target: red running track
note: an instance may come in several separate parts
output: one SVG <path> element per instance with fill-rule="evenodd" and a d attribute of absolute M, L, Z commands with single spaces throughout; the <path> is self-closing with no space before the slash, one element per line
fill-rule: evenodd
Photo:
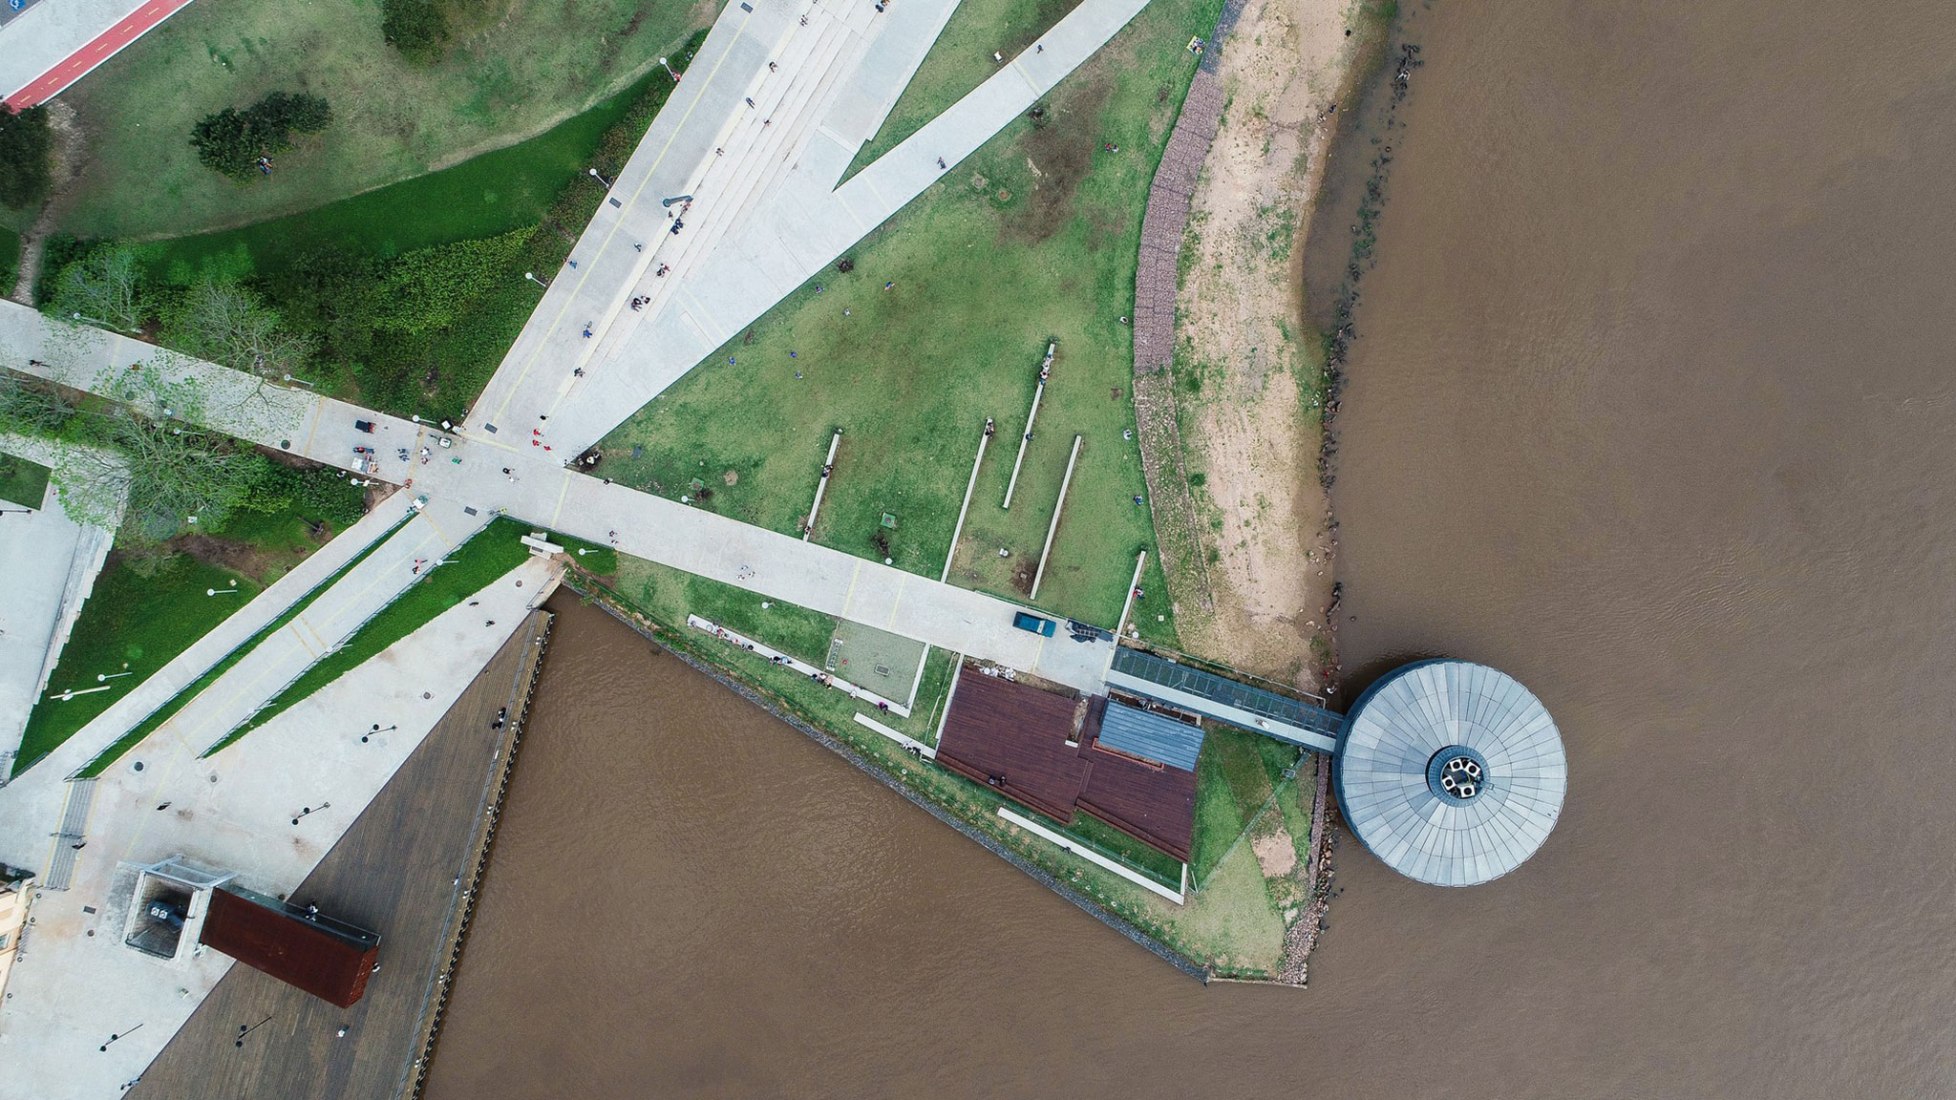
<path fill-rule="evenodd" d="M 5 99 L 7 108 L 18 111 L 47 101 L 190 3 L 192 0 L 147 0 L 141 7 L 47 70 L 34 80 Z"/>

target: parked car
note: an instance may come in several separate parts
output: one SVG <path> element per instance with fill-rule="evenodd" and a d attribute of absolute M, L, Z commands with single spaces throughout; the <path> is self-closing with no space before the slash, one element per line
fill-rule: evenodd
<path fill-rule="evenodd" d="M 1057 624 L 1052 620 L 1048 619 L 1025 612 L 1016 612 L 1012 623 L 1016 628 L 1028 631 L 1044 637 L 1051 637 L 1055 634 Z"/>

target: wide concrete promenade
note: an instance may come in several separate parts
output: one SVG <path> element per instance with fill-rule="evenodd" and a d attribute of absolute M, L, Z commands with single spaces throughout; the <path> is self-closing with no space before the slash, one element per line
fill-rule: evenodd
<path fill-rule="evenodd" d="M 238 871 L 240 884 L 268 894 L 289 894 L 308 876 L 561 576 L 561 561 L 535 557 L 478 594 L 479 606 L 459 605 L 222 753 L 201 760 L 202 739 L 152 738 L 104 775 L 97 787 L 71 890 L 41 892 L 0 1012 L 0 1049 L 5 1049 L 9 1081 L 28 1085 L 39 1100 L 108 1099 L 141 1073 L 232 965 L 215 951 L 169 965 L 120 944 L 133 868 L 182 852 L 204 865 Z M 23 818 L 12 786 L 0 792 L 0 837 L 33 833 L 44 848 L 29 865 L 44 866 L 49 818 Z M 360 741 L 375 724 L 386 730 Z M 112 1033 L 123 1037 L 100 1050 Z"/>
<path fill-rule="evenodd" d="M 949 17 L 950 5 L 898 3 L 863 23 L 859 14 L 841 14 L 830 27 L 815 17 L 780 40 L 776 72 L 755 64 L 745 94 L 757 96 L 754 110 L 738 99 L 711 144 L 725 155 L 704 155 L 696 178 L 678 176 L 651 191 L 694 195 L 685 230 L 674 238 L 657 203 L 603 209 L 579 245 L 580 267 L 560 274 L 587 288 L 586 264 L 609 279 L 608 296 L 580 288 L 569 310 L 553 310 L 548 296 L 529 326 L 564 355 L 511 355 L 467 420 L 470 433 L 546 428 L 555 449 L 574 453 L 588 447 L 918 196 L 954 167 L 1086 61 L 1144 7 L 1147 0 L 1085 0 L 1045 35 L 931 123 L 838 187 L 857 149 L 877 131 Z M 732 84 L 727 72 L 746 58 L 729 56 L 713 78 Z M 630 311 L 629 299 L 650 296 L 642 311 Z M 650 134 L 639 156 L 656 147 Z M 669 264 L 667 276 L 648 275 Z"/>
<path fill-rule="evenodd" d="M 366 410 L 296 385 L 285 385 L 200 360 L 116 333 L 54 320 L 29 307 L 0 300 L 0 365 L 78 390 L 101 394 L 114 393 L 121 375 L 141 370 L 190 385 L 203 406 L 204 426 L 250 442 L 290 452 L 349 472 L 366 473 L 365 460 L 354 452 L 356 445 L 375 448 L 381 469 L 372 476 L 401 485 L 422 469 L 418 451 L 441 433 L 433 426 Z M 358 419 L 375 424 L 372 434 L 355 429 Z M 405 461 L 396 456 L 402 446 L 411 452 Z"/>

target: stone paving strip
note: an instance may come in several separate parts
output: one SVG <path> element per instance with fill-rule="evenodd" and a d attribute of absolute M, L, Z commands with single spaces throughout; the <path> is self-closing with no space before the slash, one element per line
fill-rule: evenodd
<path fill-rule="evenodd" d="M 857 712 L 852 716 L 855 722 L 895 742 L 905 749 L 927 759 L 935 759 L 937 753 L 935 749 L 879 722 L 865 713 Z"/>
<path fill-rule="evenodd" d="M 807 676 L 814 681 L 843 692 L 855 699 L 868 701 L 871 705 L 906 718 L 910 717 L 911 712 L 908 706 L 887 699 L 873 692 L 795 658 L 696 615 L 688 614 L 688 625 L 711 634 L 737 648 L 746 650 L 767 658 L 773 663 Z"/>

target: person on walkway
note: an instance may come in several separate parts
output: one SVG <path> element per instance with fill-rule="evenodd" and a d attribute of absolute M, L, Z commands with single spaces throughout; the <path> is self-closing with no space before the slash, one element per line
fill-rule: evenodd
<path fill-rule="evenodd" d="M 590 338 L 593 336 L 592 323 L 588 322 L 584 327 L 582 333 L 583 338 Z"/>
<path fill-rule="evenodd" d="M 947 165 L 943 157 L 938 157 L 936 163 L 940 170 L 947 170 Z"/>

